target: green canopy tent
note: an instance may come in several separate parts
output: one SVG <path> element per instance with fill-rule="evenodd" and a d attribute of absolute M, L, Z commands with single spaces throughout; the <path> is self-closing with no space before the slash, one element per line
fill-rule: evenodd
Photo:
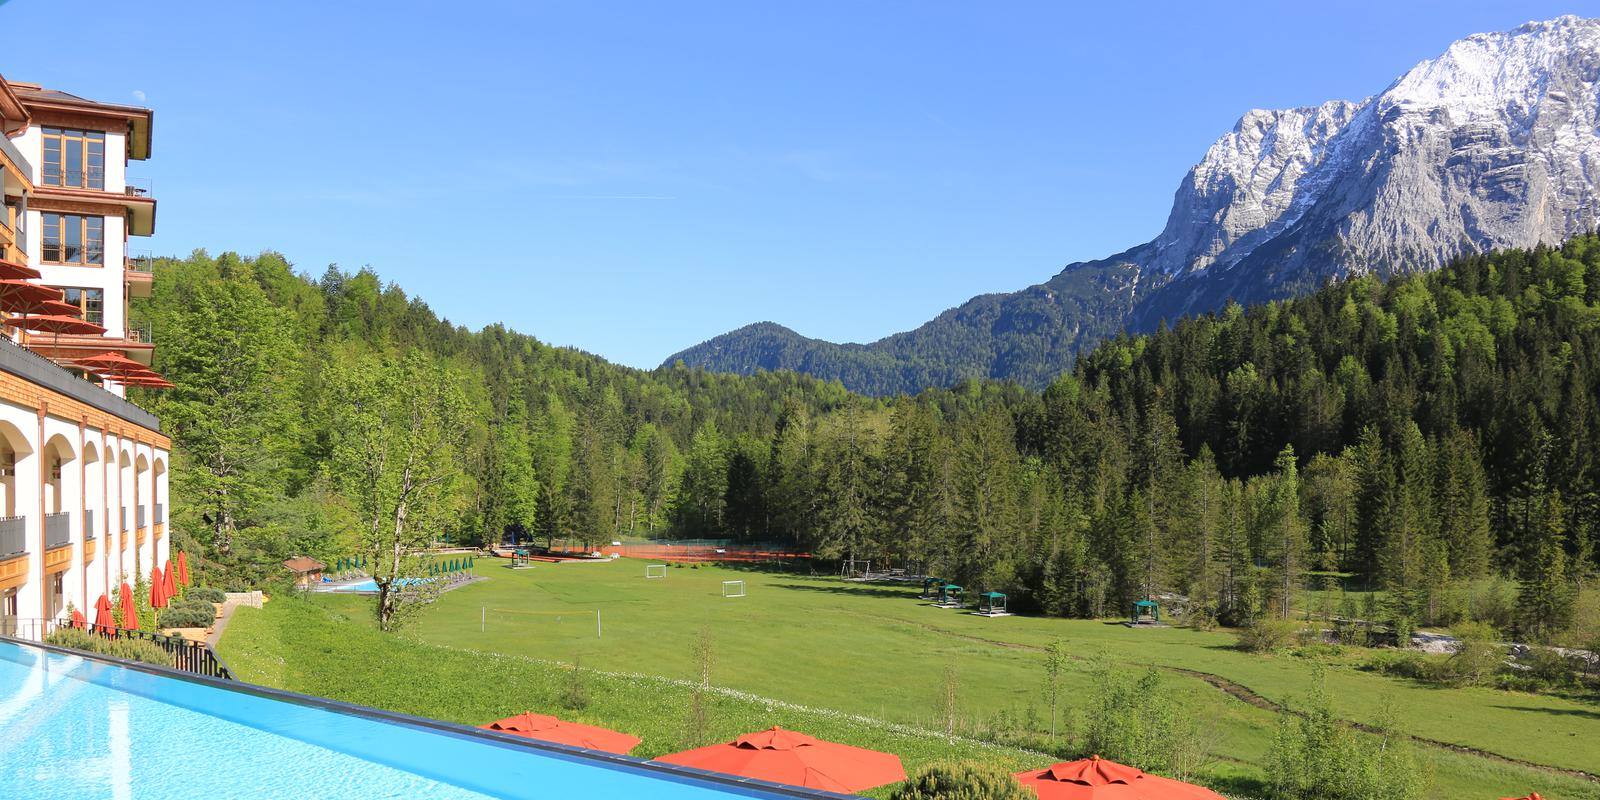
<path fill-rule="evenodd" d="M 949 583 L 940 587 L 940 605 L 955 606 L 961 605 L 961 596 L 964 590 L 963 587 L 953 583 Z"/>
<path fill-rule="evenodd" d="M 1146 620 L 1158 623 L 1160 622 L 1160 605 L 1150 599 L 1136 601 L 1133 605 L 1131 622 L 1136 625 Z"/>
<path fill-rule="evenodd" d="M 925 599 L 933 598 L 940 595 L 945 584 L 944 580 L 934 577 L 925 577 L 922 586 L 921 597 Z"/>
<path fill-rule="evenodd" d="M 999 615 L 1007 613 L 1007 605 L 1008 599 L 1006 594 L 994 591 L 990 591 L 980 594 L 979 599 L 978 613 L 986 615 Z"/>

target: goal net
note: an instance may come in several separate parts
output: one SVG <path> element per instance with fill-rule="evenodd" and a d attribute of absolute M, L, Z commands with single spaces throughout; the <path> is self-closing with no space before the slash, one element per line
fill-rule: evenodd
<path fill-rule="evenodd" d="M 646 565 L 645 578 L 662 578 L 666 577 L 667 569 L 667 564 L 652 564 Z"/>
<path fill-rule="evenodd" d="M 734 580 L 732 581 L 723 581 L 721 585 L 722 589 L 722 596 L 726 598 L 746 596 L 745 580 Z"/>

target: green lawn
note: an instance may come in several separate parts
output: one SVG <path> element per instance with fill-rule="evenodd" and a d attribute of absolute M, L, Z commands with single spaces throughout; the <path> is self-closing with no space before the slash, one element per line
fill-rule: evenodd
<path fill-rule="evenodd" d="M 1252 656 L 1232 649 L 1232 635 L 1176 629 L 1136 630 L 1100 622 L 1018 617 L 991 619 L 921 605 L 910 587 L 852 584 L 830 578 L 714 568 L 672 568 L 665 579 L 644 579 L 643 562 L 624 560 L 609 564 L 546 565 L 518 572 L 480 561 L 486 580 L 445 594 L 400 638 L 373 633 L 361 598 L 331 597 L 271 604 L 265 612 L 241 612 L 223 639 L 223 654 L 243 677 L 272 685 L 459 721 L 480 722 L 529 707 L 558 712 L 548 686 L 563 671 L 547 663 L 580 660 L 586 668 L 686 680 L 694 673 L 691 643 L 701 628 L 710 629 L 717 652 L 713 681 L 720 687 L 811 709 L 787 711 L 813 727 L 838 718 L 826 710 L 880 719 L 842 738 L 899 752 L 914 764 L 950 749 L 944 738 L 902 733 L 892 747 L 882 737 L 896 725 L 944 729 L 938 714 L 946 664 L 956 666 L 965 727 L 973 736 L 1045 746 L 1038 720 L 1050 717 L 1040 698 L 1043 644 L 1061 638 L 1083 660 L 1067 675 L 1067 696 L 1083 695 L 1090 681 L 1088 660 L 1189 669 L 1217 675 L 1278 702 L 1303 693 L 1311 664 L 1300 658 Z M 1472 689 L 1435 689 L 1338 666 L 1327 674 L 1341 716 L 1367 722 L 1389 712 L 1404 731 L 1542 764 L 1592 771 L 1600 732 L 1600 709 L 1570 700 Z M 1166 685 L 1209 724 L 1220 760 L 1205 775 L 1214 784 L 1236 787 L 1258 772 L 1275 724 L 1275 715 L 1227 695 L 1197 677 L 1173 672 Z M 1537 789 L 1551 798 L 1600 798 L 1600 785 L 1438 748 L 1421 748 L 1440 798 L 1495 797 Z M 618 678 L 585 713 L 593 720 L 645 736 L 644 755 L 675 749 L 682 732 L 682 691 Z M 349 662 L 372 663 L 379 648 L 390 672 L 416 675 L 392 690 L 374 687 L 363 671 L 340 666 Z M 726 732 L 782 722 L 757 699 L 743 699 Z M 541 676 L 522 683 L 471 675 L 495 665 Z M 722 598 L 719 584 L 728 578 L 747 581 L 748 597 Z M 1004 762 L 1034 766 L 1049 758 L 1008 750 Z M 318 629 L 308 644 L 286 633 L 296 626 Z"/>

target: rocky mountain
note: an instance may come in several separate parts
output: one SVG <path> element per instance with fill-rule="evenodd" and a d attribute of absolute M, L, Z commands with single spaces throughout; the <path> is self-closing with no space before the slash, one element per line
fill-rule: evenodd
<path fill-rule="evenodd" d="M 1440 57 L 1418 64 L 1377 95 L 1359 102 L 1331 101 L 1314 108 L 1248 111 L 1183 178 L 1164 229 L 1154 240 L 1103 260 L 1070 264 L 1049 281 L 1014 293 L 978 296 L 916 329 L 864 345 L 839 345 L 804 337 L 772 323 L 748 326 L 686 350 L 668 359 L 722 371 L 790 369 L 841 380 L 853 390 L 875 393 L 907 392 L 968 377 L 1011 379 L 1038 387 L 1069 367 L 1074 353 L 1124 329 L 1149 330 L 1165 319 L 1216 310 L 1229 301 L 1252 302 L 1303 294 L 1331 280 L 1364 273 L 1390 274 L 1436 268 L 1460 253 L 1555 242 L 1597 228 L 1600 150 L 1600 20 L 1564 17 L 1455 41 Z"/>

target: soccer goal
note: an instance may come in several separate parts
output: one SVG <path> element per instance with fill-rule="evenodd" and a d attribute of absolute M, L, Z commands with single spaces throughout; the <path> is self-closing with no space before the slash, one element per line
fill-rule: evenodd
<path fill-rule="evenodd" d="M 723 581 L 721 585 L 722 591 L 722 596 L 726 598 L 741 597 L 746 596 L 745 580 L 733 580 L 731 581 Z"/>
<path fill-rule="evenodd" d="M 662 578 L 666 577 L 667 571 L 667 564 L 650 564 L 646 566 L 645 576 L 647 579 L 656 578 Z"/>

